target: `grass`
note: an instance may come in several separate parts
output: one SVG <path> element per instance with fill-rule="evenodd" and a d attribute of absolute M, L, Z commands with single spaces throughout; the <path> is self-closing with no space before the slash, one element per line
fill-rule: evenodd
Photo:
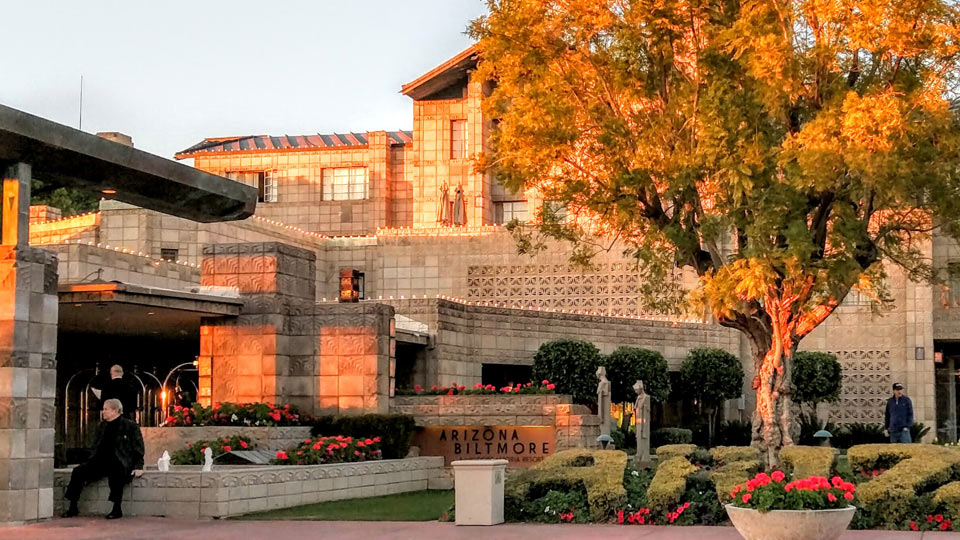
<path fill-rule="evenodd" d="M 329 521 L 430 521 L 439 519 L 454 503 L 454 490 L 429 490 L 368 498 L 343 500 L 320 503 L 243 515 L 233 519 L 248 520 L 306 520 Z"/>

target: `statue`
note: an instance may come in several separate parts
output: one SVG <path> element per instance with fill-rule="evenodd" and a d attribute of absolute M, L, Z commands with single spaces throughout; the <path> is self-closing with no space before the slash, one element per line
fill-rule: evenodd
<path fill-rule="evenodd" d="M 637 452 L 635 456 L 635 461 L 639 464 L 648 464 L 650 461 L 650 405 L 648 393 L 646 394 L 642 380 L 638 380 L 633 387 L 637 395 L 637 397 L 634 408 L 634 414 L 636 422 L 637 448 Z"/>
<path fill-rule="evenodd" d="M 462 226 L 466 224 L 466 210 L 464 194 L 462 186 L 458 185 L 455 190 L 455 194 L 452 213 L 453 223 L 456 226 Z"/>
<path fill-rule="evenodd" d="M 213 463 L 213 459 L 212 450 L 209 446 L 203 450 L 204 458 L 204 463 L 202 467 L 201 472 L 211 472 Z"/>
<path fill-rule="evenodd" d="M 448 185 L 444 182 L 440 188 L 440 192 L 437 222 L 443 225 L 449 225 L 451 221 L 450 208 L 451 204 Z"/>
<path fill-rule="evenodd" d="M 605 367 L 600 366 L 597 371 L 599 382 L 597 391 L 598 399 L 598 414 L 600 418 L 600 432 L 601 436 L 606 435 L 609 437 L 610 433 L 611 397 L 611 383 L 606 377 L 606 372 Z"/>
<path fill-rule="evenodd" d="M 171 459 L 168 451 L 164 450 L 163 454 L 158 460 L 157 467 L 158 465 L 158 471 L 163 472 L 168 472 L 170 464 Z"/>

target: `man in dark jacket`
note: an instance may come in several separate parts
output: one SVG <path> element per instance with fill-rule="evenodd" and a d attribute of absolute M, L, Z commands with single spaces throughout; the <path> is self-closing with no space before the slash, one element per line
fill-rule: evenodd
<path fill-rule="evenodd" d="M 137 399 L 135 390 L 124 377 L 124 373 L 123 368 L 119 365 L 113 365 L 110 369 L 110 378 L 98 389 L 99 393 L 97 394 L 101 404 L 110 399 L 119 399 L 123 408 L 123 416 L 131 420 L 135 420 L 137 405 Z"/>
<path fill-rule="evenodd" d="M 884 418 L 884 426 L 889 435 L 891 443 L 912 443 L 910 428 L 914 422 L 914 413 L 912 403 L 909 397 L 903 395 L 903 385 L 897 382 L 893 384 L 893 395 L 887 401 Z"/>
<path fill-rule="evenodd" d="M 84 485 L 107 476 L 110 489 L 109 500 L 114 503 L 112 511 L 105 516 L 108 520 L 122 517 L 121 505 L 124 486 L 134 477 L 139 477 L 143 474 L 144 456 L 144 445 L 139 425 L 129 419 L 122 417 L 122 403 L 116 399 L 108 399 L 103 404 L 101 415 L 103 420 L 98 429 L 93 458 L 74 468 L 65 495 L 71 505 L 62 517 L 72 517 L 78 515 L 78 501 Z"/>

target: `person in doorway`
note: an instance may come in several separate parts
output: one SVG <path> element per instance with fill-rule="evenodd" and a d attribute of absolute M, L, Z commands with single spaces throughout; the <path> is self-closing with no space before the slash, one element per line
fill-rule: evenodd
<path fill-rule="evenodd" d="M 124 377 L 124 373 L 123 368 L 119 365 L 113 365 L 110 369 L 110 379 L 102 385 L 102 388 L 93 390 L 100 400 L 101 404 L 110 399 L 118 399 L 122 404 L 123 416 L 131 420 L 135 420 L 137 403 L 136 394 L 132 387 Z"/>
<path fill-rule="evenodd" d="M 104 400 L 101 415 L 103 421 L 98 428 L 92 459 L 74 468 L 65 495 L 70 507 L 61 517 L 72 517 L 79 514 L 78 503 L 84 485 L 107 476 L 110 490 L 109 500 L 113 502 L 113 509 L 105 518 L 114 519 L 122 517 L 121 506 L 124 486 L 134 477 L 139 477 L 143 474 L 144 458 L 144 445 L 139 425 L 131 420 L 122 417 L 122 403 L 116 398 Z"/>
<path fill-rule="evenodd" d="M 884 418 L 884 427 L 890 438 L 890 443 L 912 443 L 910 429 L 914 422 L 914 413 L 911 399 L 903 394 L 903 385 L 898 382 L 893 384 L 893 395 L 887 400 Z"/>

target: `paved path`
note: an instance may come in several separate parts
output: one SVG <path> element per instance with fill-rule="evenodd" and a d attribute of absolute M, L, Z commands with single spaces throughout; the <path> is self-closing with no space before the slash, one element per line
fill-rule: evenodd
<path fill-rule="evenodd" d="M 341 540 L 364 540 L 373 539 L 396 540 L 432 540 L 436 539 L 467 540 L 489 539 L 504 540 L 567 540 L 596 538 L 606 540 L 700 540 L 705 539 L 736 540 L 740 538 L 732 527 L 672 527 L 597 525 L 548 525 L 512 524 L 493 527 L 457 527 L 450 523 L 427 522 L 361 522 L 180 520 L 169 518 L 138 517 L 107 521 L 102 518 L 83 517 L 70 519 L 59 519 L 22 527 L 0 528 L 0 539 L 76 540 L 99 539 L 134 540 L 159 539 L 246 540 L 267 539 L 276 540 L 322 538 Z M 960 540 L 960 533 L 921 533 L 886 531 L 847 531 L 840 540 Z"/>

